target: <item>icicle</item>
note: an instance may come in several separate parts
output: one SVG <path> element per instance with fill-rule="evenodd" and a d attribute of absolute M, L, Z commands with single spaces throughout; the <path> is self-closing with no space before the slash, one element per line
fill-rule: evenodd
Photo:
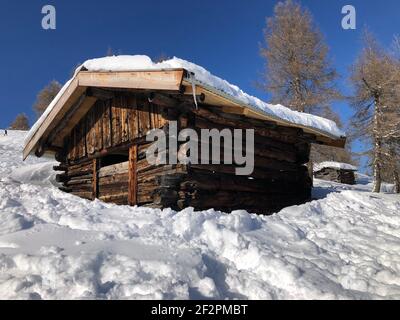
<path fill-rule="evenodd" d="M 195 80 L 194 73 L 190 72 L 188 72 L 189 78 L 190 82 L 191 80 L 192 87 L 192 91 L 193 95 L 194 103 L 196 107 L 196 110 L 198 110 L 198 104 L 196 96 L 196 91 Z"/>

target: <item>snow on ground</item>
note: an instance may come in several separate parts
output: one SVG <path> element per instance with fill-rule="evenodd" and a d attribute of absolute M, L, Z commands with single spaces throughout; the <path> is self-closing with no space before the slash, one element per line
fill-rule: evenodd
<path fill-rule="evenodd" d="M 21 154 L 24 133 L 11 131 L 8 137 L 0 137 L 0 299 L 239 299 L 400 299 L 400 196 L 391 194 L 370 194 L 370 180 L 364 176 L 360 185 L 348 186 L 317 180 L 313 196 L 321 199 L 304 205 L 290 207 L 273 216 L 268 217 L 253 215 L 243 211 L 236 211 L 229 215 L 212 210 L 196 212 L 189 208 L 180 212 L 106 204 L 99 201 L 91 202 L 61 192 L 53 185 L 51 165 L 48 160 L 29 159 L 26 163 L 21 163 Z"/>
<path fill-rule="evenodd" d="M 249 107 L 257 109 L 272 117 L 308 127 L 318 129 L 328 134 L 338 138 L 347 135 L 333 121 L 313 115 L 294 111 L 282 105 L 274 105 L 266 103 L 244 92 L 237 86 L 229 83 L 229 82 L 214 75 L 204 68 L 191 62 L 175 57 L 171 59 L 158 63 L 153 62 L 148 56 L 142 55 L 121 55 L 88 60 L 76 69 L 74 78 L 82 68 L 95 72 L 150 70 L 174 69 L 181 68 L 186 69 L 194 74 L 194 81 L 213 88 L 229 95 Z M 63 87 L 36 123 L 32 127 L 26 138 L 26 142 L 35 134 L 37 130 L 44 121 L 68 87 L 72 80 L 71 78 Z"/>

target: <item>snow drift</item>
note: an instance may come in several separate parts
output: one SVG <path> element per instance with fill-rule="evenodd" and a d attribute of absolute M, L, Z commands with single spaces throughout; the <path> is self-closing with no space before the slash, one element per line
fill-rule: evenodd
<path fill-rule="evenodd" d="M 194 212 L 191 208 L 178 212 L 169 209 L 161 210 L 105 204 L 99 201 L 90 202 L 59 191 L 51 182 L 50 165 L 34 159 L 25 164 L 21 162 L 21 153 L 24 136 L 22 132 L 10 132 L 10 136 L 0 138 L 0 299 L 242 299 L 400 299 L 400 197 L 392 194 L 371 194 L 369 184 L 347 186 L 318 180 L 313 196 L 325 198 L 303 205 L 286 208 L 274 216 L 257 216 L 244 211 L 237 211 L 227 214 L 213 210 Z M 40 169 L 38 175 L 31 172 Z"/>

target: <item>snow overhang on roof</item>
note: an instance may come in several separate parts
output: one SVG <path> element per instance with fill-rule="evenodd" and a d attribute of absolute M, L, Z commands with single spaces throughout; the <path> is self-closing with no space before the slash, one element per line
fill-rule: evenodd
<path fill-rule="evenodd" d="M 24 159 L 30 154 L 40 148 L 44 141 L 54 138 L 54 129 L 62 122 L 79 120 L 92 106 L 96 100 L 84 94 L 89 87 L 153 90 L 171 92 L 184 92 L 184 94 L 192 95 L 194 89 L 196 95 L 204 93 L 206 98 L 203 103 L 221 107 L 225 112 L 238 114 L 267 121 L 273 121 L 280 125 L 301 128 L 306 132 L 315 135 L 317 143 L 344 148 L 345 140 L 345 133 L 339 129 L 333 121 L 313 115 L 297 112 L 280 105 L 271 105 L 245 93 L 238 87 L 224 80 L 213 75 L 205 69 L 190 62 L 178 58 L 174 58 L 160 63 L 154 63 L 146 56 L 115 56 L 89 60 L 77 69 L 72 79 L 67 82 L 40 118 L 31 129 L 25 141 Z M 58 139 L 63 133 L 57 132 Z M 53 137 L 48 136 L 53 133 Z"/>

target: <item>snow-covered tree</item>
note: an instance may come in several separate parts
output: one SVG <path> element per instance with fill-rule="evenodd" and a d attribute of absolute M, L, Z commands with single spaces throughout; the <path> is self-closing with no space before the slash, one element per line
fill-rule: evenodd
<path fill-rule="evenodd" d="M 400 96 L 399 88 L 400 74 L 399 61 L 385 50 L 381 48 L 371 33 L 365 30 L 364 37 L 364 47 L 361 53 L 352 67 L 350 79 L 354 87 L 354 96 L 351 98 L 355 113 L 352 120 L 352 125 L 356 136 L 361 139 L 371 143 L 372 147 L 371 151 L 374 180 L 373 192 L 380 192 L 382 179 L 382 171 L 385 166 L 385 157 L 387 158 L 389 154 L 387 146 L 392 143 L 398 133 L 398 123 L 394 115 L 400 104 L 399 94 Z"/>

